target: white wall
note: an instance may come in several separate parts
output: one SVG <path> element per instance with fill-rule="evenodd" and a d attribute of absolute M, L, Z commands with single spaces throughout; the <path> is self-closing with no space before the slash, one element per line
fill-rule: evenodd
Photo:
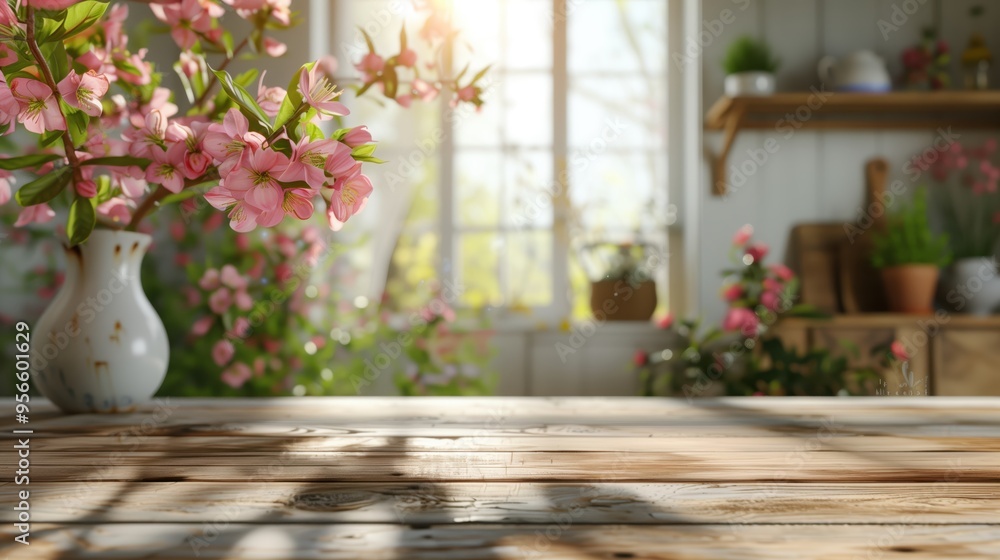
<path fill-rule="evenodd" d="M 698 226 L 699 249 L 700 307 L 710 318 L 718 319 L 725 309 L 717 294 L 722 282 L 718 272 L 726 266 L 731 235 L 742 223 L 754 224 L 757 239 L 773 247 L 772 263 L 784 260 L 789 229 L 796 223 L 810 221 L 844 221 L 854 219 L 864 199 L 863 165 L 870 157 L 883 156 L 890 162 L 890 180 L 908 180 L 900 170 L 909 157 L 931 145 L 935 132 L 873 131 L 798 132 L 788 140 L 781 135 L 764 131 L 740 133 L 729 157 L 729 165 L 747 160 L 747 149 L 758 148 L 772 135 L 781 146 L 742 187 L 723 199 L 710 195 L 711 174 L 707 164 L 703 169 Z M 702 1 L 702 28 L 711 30 L 723 11 L 729 9 L 734 15 L 717 36 L 703 34 L 703 108 L 706 112 L 722 93 L 724 75 L 720 64 L 727 46 L 741 34 L 766 39 L 782 62 L 777 76 L 779 91 L 802 91 L 818 84 L 815 69 L 818 59 L 827 54 L 840 56 L 865 47 L 886 58 L 893 76 L 900 75 L 900 52 L 919 41 L 923 27 L 937 22 L 953 53 L 962 54 L 973 26 L 967 15 L 970 5 L 985 4 L 987 10 L 980 28 L 994 52 L 1000 52 L 1000 42 L 991 31 L 1000 27 L 1000 3 L 960 0 L 708 0 Z M 883 36 L 878 20 L 891 23 L 895 5 L 899 22 L 904 9 L 912 13 L 901 26 Z M 716 152 L 722 141 L 719 133 L 709 132 L 705 138 L 708 149 Z M 953 83 L 960 83 L 957 62 L 953 62 Z M 995 88 L 1000 76 L 995 65 L 991 79 Z M 963 140 L 975 137 L 957 129 Z"/>

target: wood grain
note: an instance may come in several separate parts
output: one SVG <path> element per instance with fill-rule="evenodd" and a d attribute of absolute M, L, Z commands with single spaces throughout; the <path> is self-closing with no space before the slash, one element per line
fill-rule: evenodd
<path fill-rule="evenodd" d="M 733 484 L 473 482 L 432 481 L 420 483 L 303 483 L 269 482 L 251 487 L 235 484 L 199 482 L 164 482 L 137 485 L 131 482 L 48 483 L 33 492 L 32 512 L 40 521 L 66 523 L 111 523 L 198 522 L 205 519 L 224 518 L 231 522 L 287 524 L 310 523 L 398 523 L 421 524 L 464 523 L 548 523 L 558 512 L 573 511 L 575 524 L 747 523 L 839 523 L 849 519 L 851 523 L 897 523 L 903 515 L 918 524 L 999 523 L 1000 483 L 987 484 L 973 483 L 751 483 Z M 0 488 L 0 499 L 12 502 L 15 488 Z M 0 510 L 0 521 L 13 522 L 13 510 Z"/>
<path fill-rule="evenodd" d="M 665 399 L 342 399 L 176 400 L 146 406 L 134 414 L 62 416 L 33 401 L 31 415 L 31 548 L 10 545 L 16 511 L 0 507 L 5 537 L 1 552 L 8 558 L 70 559 L 311 558 L 437 559 L 560 558 L 744 559 L 753 558 L 1000 558 L 1000 400 L 984 398 L 717 399 L 691 402 Z M 0 482 L 0 502 L 11 504 L 23 486 Z M 0 453 L 0 465 L 10 473 L 17 457 Z M 2 436 L 9 445 L 16 436 L 8 430 Z"/>
<path fill-rule="evenodd" d="M 487 560 L 535 558 L 585 560 L 620 558 L 742 560 L 762 558 L 783 560 L 868 558 L 934 560 L 945 558 L 995 558 L 1000 556 L 1000 527 L 993 525 L 797 525 L 793 529 L 785 525 L 577 525 L 555 517 L 546 525 L 456 525 L 434 526 L 380 525 L 284 525 L 219 523 L 214 524 L 157 524 L 37 525 L 37 540 L 31 551 L 5 550 L 33 560 L 101 559 L 106 560 L 144 558 L 171 559 L 199 557 L 209 559 L 253 558 L 258 560 L 367 559 L 443 560 L 448 559 Z"/>

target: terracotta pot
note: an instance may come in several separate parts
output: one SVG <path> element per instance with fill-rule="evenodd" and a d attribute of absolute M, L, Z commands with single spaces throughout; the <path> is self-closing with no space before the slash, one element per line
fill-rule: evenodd
<path fill-rule="evenodd" d="M 634 286 L 624 280 L 603 280 L 592 283 L 591 308 L 596 319 L 612 321 L 649 321 L 654 312 L 657 304 L 656 286 L 654 281 L 645 281 Z"/>
<path fill-rule="evenodd" d="M 933 301 L 939 275 L 938 266 L 926 264 L 912 264 L 889 267 L 882 269 L 882 277 L 890 311 L 895 312 L 915 314 L 929 314 L 933 312 Z"/>

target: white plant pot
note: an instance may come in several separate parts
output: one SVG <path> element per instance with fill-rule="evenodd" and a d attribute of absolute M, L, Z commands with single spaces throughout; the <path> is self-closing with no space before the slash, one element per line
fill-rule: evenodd
<path fill-rule="evenodd" d="M 96 230 L 83 245 L 66 250 L 67 260 L 64 285 L 32 330 L 31 364 L 35 386 L 60 409 L 68 413 L 99 412 L 126 412 L 153 396 L 163 381 L 168 364 L 169 344 L 163 323 L 143 292 L 140 279 L 140 265 L 152 239 L 148 235 L 122 231 Z"/>
<path fill-rule="evenodd" d="M 960 313 L 975 315 L 988 315 L 1000 312 L 1000 276 L 990 257 L 974 257 L 956 260 L 945 272 L 942 279 L 941 294 L 949 308 Z"/>
<path fill-rule="evenodd" d="M 726 76 L 724 82 L 725 94 L 730 97 L 745 96 L 766 96 L 775 93 L 776 87 L 775 74 L 767 72 L 741 72 Z"/>

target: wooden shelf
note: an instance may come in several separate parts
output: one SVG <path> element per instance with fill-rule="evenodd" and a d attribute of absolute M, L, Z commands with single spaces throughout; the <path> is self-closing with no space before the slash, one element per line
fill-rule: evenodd
<path fill-rule="evenodd" d="M 837 314 L 825 319 L 821 318 L 806 318 L 790 317 L 781 319 L 781 324 L 785 326 L 802 326 L 836 328 L 882 328 L 917 327 L 921 325 L 936 324 L 940 326 L 946 325 L 952 328 L 967 328 L 1000 329 L 1000 315 L 978 316 L 942 312 L 937 317 L 933 314 L 922 315 L 882 313 Z"/>
<path fill-rule="evenodd" d="M 713 195 L 726 195 L 728 179 L 726 172 L 728 156 L 739 130 L 773 130 L 777 135 L 773 140 L 779 145 L 790 131 L 803 129 L 824 130 L 931 129 L 939 127 L 980 128 L 1000 128 L 1000 91 L 943 91 L 923 92 L 905 91 L 880 94 L 825 92 L 815 90 L 807 92 L 791 92 L 755 97 L 722 97 L 708 110 L 705 123 L 707 130 L 724 130 L 723 147 L 713 160 Z"/>

